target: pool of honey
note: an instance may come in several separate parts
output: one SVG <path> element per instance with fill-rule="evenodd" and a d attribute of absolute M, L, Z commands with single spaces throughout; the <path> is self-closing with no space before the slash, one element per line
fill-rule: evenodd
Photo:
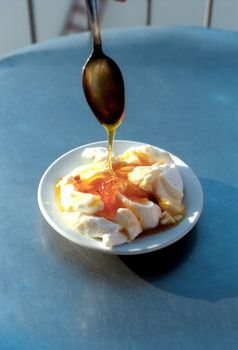
<path fill-rule="evenodd" d="M 123 203 L 120 199 L 118 195 L 119 193 L 123 195 L 129 199 L 136 202 L 145 203 L 149 198 L 150 200 L 150 195 L 133 184 L 128 180 L 128 174 L 134 169 L 136 165 L 128 165 L 122 162 L 119 162 L 113 165 L 113 169 L 114 175 L 112 175 L 110 171 L 96 174 L 96 175 L 86 180 L 82 180 L 79 175 L 74 177 L 71 182 L 74 186 L 76 190 L 80 192 L 87 193 L 95 194 L 100 196 L 102 200 L 104 205 L 104 209 L 97 212 L 95 215 L 104 217 L 110 220 L 115 216 L 118 208 L 124 207 Z"/>

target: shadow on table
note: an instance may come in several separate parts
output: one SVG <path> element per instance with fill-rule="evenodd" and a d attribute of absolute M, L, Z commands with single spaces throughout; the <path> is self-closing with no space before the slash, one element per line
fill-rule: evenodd
<path fill-rule="evenodd" d="M 72 242 L 61 236 L 42 219 L 40 241 L 41 239 L 41 246 L 44 251 L 48 266 L 50 266 L 51 271 L 56 271 L 57 275 L 59 270 L 69 279 L 71 280 L 72 285 L 76 285 L 83 280 L 94 284 L 96 289 L 96 284 L 105 285 L 109 288 L 119 288 L 123 285 L 129 288 L 134 288 L 135 284 L 139 283 L 137 275 L 132 276 L 133 273 L 121 262 L 117 255 L 106 254 L 83 247 Z"/>
<path fill-rule="evenodd" d="M 237 256 L 238 238 L 238 188 L 214 180 L 206 179 L 201 179 L 205 197 L 205 203 L 203 213 L 197 225 L 190 233 L 177 243 L 160 251 L 148 254 L 135 256 L 120 256 L 121 261 L 136 274 L 151 284 L 161 289 L 171 293 L 193 298 L 215 301 L 225 298 L 233 297 L 238 294 L 238 260 Z"/>
<path fill-rule="evenodd" d="M 145 254 L 132 256 L 120 256 L 120 259 L 131 269 L 152 284 L 161 279 L 169 274 L 173 271 L 174 272 L 178 269 L 180 269 L 183 264 L 185 264 L 189 257 L 192 253 L 196 244 L 197 236 L 197 228 L 195 227 L 190 233 L 183 238 L 177 242 L 169 246 L 158 251 L 153 252 Z"/>

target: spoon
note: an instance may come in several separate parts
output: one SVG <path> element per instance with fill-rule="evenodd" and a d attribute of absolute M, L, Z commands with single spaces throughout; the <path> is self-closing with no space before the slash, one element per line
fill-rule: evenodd
<path fill-rule="evenodd" d="M 115 131 L 121 122 L 124 116 L 125 102 L 125 98 L 124 83 L 121 71 L 116 63 L 109 57 L 103 53 L 99 26 L 97 16 L 97 0 L 86 0 L 87 7 L 90 26 L 93 37 L 93 51 L 83 68 L 82 77 L 82 82 L 85 96 L 90 107 L 98 120 L 106 129 L 108 133 L 108 140 L 109 168 L 113 174 L 111 158 L 113 140 L 115 135 Z"/>

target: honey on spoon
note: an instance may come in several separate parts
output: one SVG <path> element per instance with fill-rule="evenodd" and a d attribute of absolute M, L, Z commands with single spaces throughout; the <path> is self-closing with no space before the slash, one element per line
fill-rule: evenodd
<path fill-rule="evenodd" d="M 109 57 L 104 54 L 102 48 L 100 32 L 97 17 L 97 0 L 86 0 L 89 21 L 93 37 L 93 51 L 86 63 L 83 69 L 82 80 L 84 92 L 88 103 L 99 122 L 106 128 L 108 136 L 108 165 L 111 175 L 115 176 L 112 166 L 112 150 L 115 133 L 124 116 L 125 104 L 125 95 L 123 78 L 120 70 L 117 64 Z"/>

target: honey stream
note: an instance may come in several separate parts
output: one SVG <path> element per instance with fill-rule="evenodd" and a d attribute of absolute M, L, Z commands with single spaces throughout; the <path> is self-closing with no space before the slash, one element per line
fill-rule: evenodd
<path fill-rule="evenodd" d="M 117 126 L 105 126 L 106 130 L 107 130 L 108 140 L 108 166 L 111 176 L 114 177 L 116 176 L 113 170 L 112 161 L 112 156 L 113 144 L 116 131 Z"/>

